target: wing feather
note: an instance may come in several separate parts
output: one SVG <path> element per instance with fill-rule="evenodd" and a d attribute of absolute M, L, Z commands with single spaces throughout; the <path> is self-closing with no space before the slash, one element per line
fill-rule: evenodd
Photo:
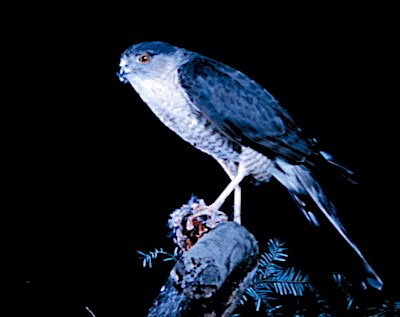
<path fill-rule="evenodd" d="M 199 56 L 184 64 L 178 69 L 179 79 L 182 86 L 193 104 L 194 110 L 206 116 L 212 124 L 233 141 L 245 146 L 249 146 L 270 157 L 280 156 L 292 163 L 304 163 L 310 155 L 315 153 L 312 148 L 312 142 L 308 139 L 304 138 L 301 131 L 296 125 L 292 119 L 273 96 L 258 84 L 242 73 L 226 65 L 205 57 Z"/>

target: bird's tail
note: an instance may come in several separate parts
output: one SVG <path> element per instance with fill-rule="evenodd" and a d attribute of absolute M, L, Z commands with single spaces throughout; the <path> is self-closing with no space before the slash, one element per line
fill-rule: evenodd
<path fill-rule="evenodd" d="M 364 257 L 359 249 L 349 236 L 338 218 L 335 207 L 326 197 L 320 186 L 313 176 L 308 168 L 302 165 L 291 165 L 283 161 L 279 161 L 277 171 L 273 173 L 275 178 L 286 187 L 300 209 L 311 224 L 319 226 L 319 222 L 304 198 L 311 198 L 314 203 L 326 218 L 334 227 L 361 259 L 365 267 L 368 274 L 366 280 L 370 286 L 380 290 L 383 286 L 383 283 L 379 277 Z"/>

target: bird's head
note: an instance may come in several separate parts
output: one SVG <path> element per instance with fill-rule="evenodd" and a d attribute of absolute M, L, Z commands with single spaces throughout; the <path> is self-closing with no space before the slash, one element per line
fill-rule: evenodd
<path fill-rule="evenodd" d="M 179 58 L 181 49 L 164 42 L 143 42 L 131 46 L 122 53 L 120 60 L 120 70 L 117 74 L 120 80 L 125 83 L 134 81 L 160 77 L 172 70 L 176 69 L 181 59 Z"/>

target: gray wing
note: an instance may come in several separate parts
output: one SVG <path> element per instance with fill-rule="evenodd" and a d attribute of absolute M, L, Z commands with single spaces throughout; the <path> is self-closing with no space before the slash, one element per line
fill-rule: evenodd
<path fill-rule="evenodd" d="M 301 132 L 289 115 L 265 89 L 242 73 L 226 65 L 205 57 L 197 57 L 182 65 L 178 70 L 179 78 L 181 84 L 194 106 L 196 111 L 207 117 L 211 123 L 232 140 L 242 145 L 251 147 L 271 158 L 277 155 L 293 163 L 302 163 L 311 155 L 317 154 L 313 151 L 311 141 L 303 137 Z"/>

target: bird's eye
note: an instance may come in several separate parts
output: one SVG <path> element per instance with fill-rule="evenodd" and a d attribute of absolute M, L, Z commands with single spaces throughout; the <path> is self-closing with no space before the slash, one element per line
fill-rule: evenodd
<path fill-rule="evenodd" d="M 141 55 L 138 58 L 139 62 L 143 63 L 144 64 L 149 63 L 151 60 L 151 55 L 149 53 L 145 53 Z"/>

